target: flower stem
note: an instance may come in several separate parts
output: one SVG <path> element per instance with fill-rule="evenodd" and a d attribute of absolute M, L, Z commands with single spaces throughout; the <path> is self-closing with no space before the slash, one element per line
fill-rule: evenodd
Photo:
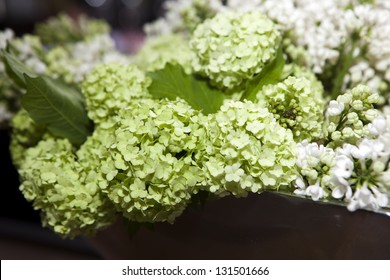
<path fill-rule="evenodd" d="M 343 84 L 344 79 L 347 73 L 350 68 L 353 61 L 355 48 L 356 48 L 356 44 L 357 40 L 354 37 L 356 36 L 351 36 L 351 44 L 349 52 L 343 57 L 340 58 L 340 63 L 341 67 L 338 68 L 335 80 L 334 79 L 333 87 L 331 95 L 331 99 L 336 100 L 338 95 L 339 95 Z M 347 45 L 347 41 L 344 45 L 343 50 L 340 54 L 342 56 Z"/>

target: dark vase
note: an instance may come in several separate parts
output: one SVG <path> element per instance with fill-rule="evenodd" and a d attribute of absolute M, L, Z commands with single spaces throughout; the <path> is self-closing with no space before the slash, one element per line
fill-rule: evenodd
<path fill-rule="evenodd" d="M 260 195 L 250 195 L 246 198 L 237 199 L 233 197 L 228 197 L 207 203 L 204 209 L 187 209 L 183 215 L 172 225 L 164 223 L 156 224 L 154 230 L 143 228 L 133 236 L 129 237 L 122 220 L 89 240 L 102 257 L 109 259 L 390 259 L 390 217 L 385 215 L 361 210 L 351 213 L 345 207 L 315 202 L 304 199 L 289 197 L 274 193 L 264 193 Z"/>

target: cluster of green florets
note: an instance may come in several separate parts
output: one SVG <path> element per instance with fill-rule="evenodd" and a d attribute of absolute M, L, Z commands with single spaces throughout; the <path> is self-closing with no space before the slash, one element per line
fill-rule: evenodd
<path fill-rule="evenodd" d="M 175 34 L 168 34 L 157 37 L 148 39 L 140 50 L 135 57 L 135 62 L 139 68 L 145 71 L 153 71 L 161 69 L 168 63 L 174 64 L 175 63 L 180 64 L 184 68 L 187 73 L 191 73 L 191 65 L 192 53 L 187 40 L 183 36 Z"/>
<path fill-rule="evenodd" d="M 263 107 L 267 107 L 274 115 L 280 125 L 291 130 L 294 135 L 294 139 L 297 141 L 316 139 L 322 137 L 322 128 L 319 124 L 323 122 L 323 112 L 325 105 L 322 95 L 324 90 L 320 86 L 304 74 L 305 71 L 299 71 L 301 72 L 287 78 L 281 82 L 274 84 L 264 86 L 257 95 L 258 104 Z"/>
<path fill-rule="evenodd" d="M 114 211 L 107 198 L 103 196 L 98 185 L 93 182 L 94 173 L 83 167 L 76 159 L 72 146 L 67 139 L 56 139 L 50 136 L 47 140 L 42 140 L 34 147 L 27 149 L 25 153 L 25 158 L 19 167 L 19 172 L 22 182 L 20 188 L 26 199 L 33 201 L 33 205 L 35 209 L 41 210 L 43 224 L 51 228 L 56 232 L 64 236 L 73 237 L 77 235 L 84 234 L 91 235 L 99 229 L 112 223 L 114 216 Z"/>
<path fill-rule="evenodd" d="M 102 161 L 103 169 L 110 186 L 107 190 L 108 196 L 125 217 L 140 222 L 173 221 L 186 207 L 191 197 L 204 183 L 204 175 L 196 160 L 203 149 L 204 135 L 204 129 L 199 114 L 185 102 L 181 100 L 174 101 L 145 99 L 133 102 L 133 104 L 121 112 L 118 127 L 114 134 L 114 141 L 107 147 L 110 157 Z"/>
<path fill-rule="evenodd" d="M 267 109 L 250 102 L 228 101 L 221 108 L 219 112 L 208 117 L 208 132 L 210 141 L 203 159 L 204 167 L 208 179 L 207 183 L 209 191 L 222 194 L 228 192 L 238 196 L 244 196 L 249 192 L 260 192 L 267 189 L 277 189 L 282 185 L 288 185 L 295 177 L 294 165 L 295 161 L 294 148 L 295 144 L 291 131 L 280 126 L 272 114 Z"/>
<path fill-rule="evenodd" d="M 207 77 L 217 86 L 224 89 L 233 89 L 239 87 L 247 80 L 253 78 L 256 74 L 260 73 L 264 66 L 275 58 L 281 39 L 281 35 L 278 31 L 274 23 L 260 12 L 252 12 L 239 14 L 231 12 L 217 14 L 214 18 L 206 20 L 196 28 L 191 38 L 190 45 L 195 54 L 192 64 L 194 71 L 199 73 Z"/>
<path fill-rule="evenodd" d="M 134 65 L 127 66 L 119 64 L 107 64 L 96 68 L 84 81 L 82 85 L 83 93 L 86 99 L 86 103 L 89 117 L 98 125 L 106 127 L 112 126 L 111 116 L 115 116 L 122 110 L 127 107 L 132 100 L 141 98 L 150 97 L 146 89 L 150 84 L 150 79 Z"/>

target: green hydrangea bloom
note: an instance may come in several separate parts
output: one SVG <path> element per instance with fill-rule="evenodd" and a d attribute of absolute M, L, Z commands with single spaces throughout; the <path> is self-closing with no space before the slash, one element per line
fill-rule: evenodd
<path fill-rule="evenodd" d="M 92 170 L 86 169 L 77 161 L 73 152 L 73 148 L 67 139 L 57 139 L 49 137 L 41 141 L 36 146 L 26 150 L 24 162 L 20 164 L 19 171 L 22 183 L 20 189 L 27 200 L 32 201 L 34 208 L 41 211 L 43 225 L 52 228 L 55 232 L 64 236 L 72 238 L 78 235 L 93 235 L 97 230 L 107 226 L 112 223 L 114 216 L 114 210 L 108 199 L 103 195 L 95 181 L 95 174 Z"/>
<path fill-rule="evenodd" d="M 111 118 L 130 105 L 130 102 L 134 99 L 149 97 L 147 89 L 151 82 L 149 78 L 145 76 L 144 72 L 140 71 L 136 66 L 132 65 L 127 66 L 120 64 L 108 64 L 96 67 L 86 78 L 82 84 L 82 91 L 86 99 L 88 115 L 96 124 L 107 128 L 112 126 L 115 122 Z"/>
<path fill-rule="evenodd" d="M 237 196 L 245 196 L 248 192 L 260 192 L 267 189 L 277 189 L 281 186 L 285 186 L 295 179 L 296 175 L 295 167 L 295 144 L 291 131 L 280 126 L 272 114 L 267 109 L 247 101 L 243 102 L 228 100 L 215 115 L 209 115 L 207 130 L 209 140 L 202 163 L 208 179 L 207 185 L 209 191 L 221 195 L 227 192 Z"/>
<path fill-rule="evenodd" d="M 179 35 L 175 34 L 169 34 L 156 37 L 149 38 L 145 43 L 142 48 L 135 57 L 135 62 L 139 68 L 145 71 L 153 71 L 161 69 L 168 63 L 175 63 L 179 64 L 184 68 L 186 73 L 191 73 L 191 66 L 192 52 L 188 44 L 188 40 Z"/>
<path fill-rule="evenodd" d="M 295 140 L 299 142 L 305 139 L 311 140 L 322 137 L 322 132 L 323 114 L 325 103 L 323 96 L 323 89 L 321 83 L 316 80 L 314 74 L 308 71 L 299 70 L 296 66 L 294 76 L 290 76 L 283 81 L 276 84 L 264 85 L 257 95 L 258 104 L 263 107 L 267 107 L 274 115 L 281 126 L 292 130 Z"/>
<path fill-rule="evenodd" d="M 84 15 L 79 16 L 77 19 L 73 19 L 69 15 L 62 13 L 54 17 L 53 17 L 42 23 L 37 24 L 34 31 L 37 36 L 39 36 L 44 44 L 53 45 L 57 45 L 74 42 L 81 41 L 99 34 L 102 34 L 110 32 L 110 28 L 108 24 L 103 20 L 91 19 Z"/>
<path fill-rule="evenodd" d="M 131 106 L 120 112 L 119 128 L 114 133 L 115 138 L 113 143 L 107 142 L 110 155 L 102 164 L 101 169 L 109 183 L 107 190 L 108 196 L 122 214 L 128 219 L 139 222 L 154 222 L 165 221 L 172 222 L 186 207 L 192 194 L 196 193 L 205 180 L 202 169 L 198 165 L 196 160 L 204 142 L 204 128 L 202 127 L 204 118 L 200 115 L 185 102 L 178 99 L 176 101 L 144 99 L 132 102 Z"/>
<path fill-rule="evenodd" d="M 370 134 L 368 126 L 378 116 L 379 112 L 374 106 L 380 102 L 380 98 L 377 93 L 373 93 L 369 87 L 364 85 L 359 85 L 338 96 L 336 100 L 330 100 L 326 113 L 326 117 L 323 126 L 325 142 L 329 145 L 326 146 L 332 148 L 340 147 L 345 143 L 357 145 L 358 141 Z"/>
<path fill-rule="evenodd" d="M 190 41 L 190 45 L 195 54 L 192 64 L 194 71 L 210 78 L 211 82 L 222 88 L 231 89 L 238 87 L 261 71 L 265 65 L 274 59 L 281 40 L 281 35 L 273 22 L 261 13 L 257 11 L 244 13 L 226 12 L 217 14 L 214 18 L 206 20 L 196 28 Z"/>
<path fill-rule="evenodd" d="M 33 147 L 40 141 L 45 133 L 46 129 L 42 126 L 37 125 L 30 117 L 26 111 L 22 109 L 18 113 L 14 115 L 11 122 L 12 130 L 12 134 L 10 148 L 13 164 L 17 167 L 21 165 L 24 160 L 25 154 L 26 149 Z"/>

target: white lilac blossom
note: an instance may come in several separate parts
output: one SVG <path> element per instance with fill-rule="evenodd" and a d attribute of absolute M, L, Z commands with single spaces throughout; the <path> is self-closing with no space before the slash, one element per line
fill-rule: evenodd
<path fill-rule="evenodd" d="M 320 76 L 324 83 L 332 83 L 337 85 L 336 92 L 342 89 L 354 87 L 360 83 L 365 83 L 375 91 L 387 94 L 389 90 L 389 81 L 390 75 L 388 70 L 390 49 L 389 38 L 390 30 L 388 24 L 390 17 L 390 10 L 386 8 L 382 1 L 373 1 L 369 3 L 350 0 L 343 1 L 331 0 L 321 1 L 301 0 L 297 1 L 289 0 L 278 1 L 266 0 L 258 8 L 263 11 L 271 18 L 277 22 L 286 33 L 291 42 L 305 49 L 307 54 L 303 61 L 309 66 Z M 343 69 L 338 66 L 342 65 Z"/>
<path fill-rule="evenodd" d="M 326 143 L 333 147 L 342 146 L 344 142 L 352 144 L 356 144 L 361 139 L 370 134 L 370 128 L 372 131 L 372 126 L 371 122 L 381 113 L 373 106 L 378 104 L 380 99 L 378 94 L 372 92 L 368 86 L 360 85 L 339 96 L 338 95 L 337 100 L 331 100 L 326 111 L 326 117 L 323 126 L 323 130 Z"/>
<path fill-rule="evenodd" d="M 337 148 L 335 151 L 315 143 L 309 143 L 305 141 L 298 144 L 297 166 L 300 168 L 300 173 L 302 177 L 298 177 L 294 184 L 295 188 L 294 193 L 305 196 L 309 196 L 314 200 L 318 200 L 322 198 L 328 200 L 332 199 L 345 201 L 350 212 L 358 209 L 377 210 L 383 207 L 390 207 L 389 203 L 390 191 L 388 187 L 388 178 L 390 178 L 390 171 L 388 165 L 390 153 L 379 139 L 374 140 L 368 139 L 363 139 L 358 146 L 346 144 L 341 148 Z M 325 162 L 322 158 L 326 158 Z"/>
<path fill-rule="evenodd" d="M 329 172 L 330 168 L 334 165 L 335 159 L 335 153 L 333 149 L 327 148 L 323 145 L 319 145 L 316 143 L 310 143 L 306 140 L 305 140 L 297 144 L 297 160 L 296 164 L 301 175 L 295 182 L 295 188 L 294 193 L 301 195 L 311 196 L 313 200 L 318 200 L 328 195 L 329 191 L 327 189 L 331 176 Z"/>
<path fill-rule="evenodd" d="M 370 91 L 368 87 L 358 86 L 330 102 L 325 114 L 326 118 L 324 130 L 331 133 L 325 146 L 305 141 L 298 144 L 297 165 L 302 176 L 295 184 L 295 194 L 309 196 L 316 200 L 322 198 L 328 200 L 332 199 L 345 201 L 349 210 L 364 209 L 377 211 L 384 207 L 389 207 L 388 198 L 390 194 L 388 185 L 390 152 L 389 144 L 390 140 L 389 117 L 387 113 L 381 113 L 372 106 L 378 102 L 378 96 Z M 326 149 L 328 153 L 328 159 L 325 165 L 320 159 Z M 319 185 L 323 191 L 318 190 Z"/>
<path fill-rule="evenodd" d="M 343 148 L 338 148 L 335 167 L 331 171 L 333 176 L 331 180 L 334 186 L 332 196 L 337 199 L 343 198 L 348 203 L 348 207 L 351 211 L 361 208 L 366 209 L 377 210 L 381 207 L 388 207 L 388 198 L 390 194 L 388 186 L 382 179 L 387 177 L 389 173 L 387 165 L 390 157 L 390 151 L 385 146 L 383 142 L 379 139 L 363 139 L 357 146 L 348 144 L 345 144 Z"/>
<path fill-rule="evenodd" d="M 345 103 L 337 102 L 337 100 L 331 100 L 328 105 L 328 107 L 326 111 L 326 115 L 329 116 L 336 116 L 341 115 L 341 114 L 344 110 L 345 107 L 344 104 Z"/>
<path fill-rule="evenodd" d="M 129 58 L 119 53 L 115 46 L 115 43 L 109 34 L 100 34 L 79 42 L 62 46 L 58 46 L 52 49 L 46 54 L 44 58 L 48 68 L 46 73 L 56 78 L 60 77 L 69 83 L 79 84 L 97 65 L 107 63 L 125 63 L 129 61 Z"/>

